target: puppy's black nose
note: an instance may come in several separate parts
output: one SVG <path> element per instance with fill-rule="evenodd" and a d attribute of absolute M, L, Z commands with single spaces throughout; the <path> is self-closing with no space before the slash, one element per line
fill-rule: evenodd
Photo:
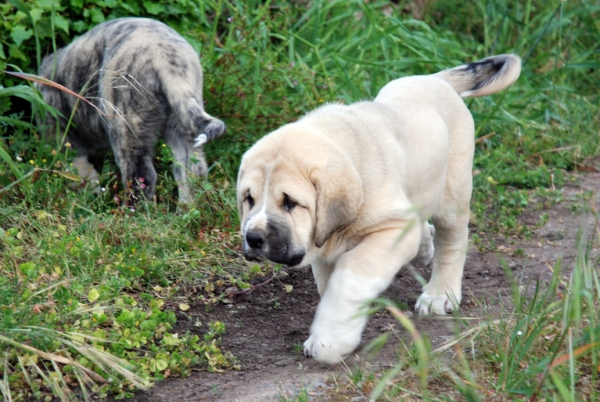
<path fill-rule="evenodd" d="M 267 235 L 265 231 L 261 230 L 256 230 L 258 231 L 248 231 L 246 234 L 246 239 L 247 243 L 251 248 L 256 249 L 260 249 L 263 245 L 265 242 Z"/>

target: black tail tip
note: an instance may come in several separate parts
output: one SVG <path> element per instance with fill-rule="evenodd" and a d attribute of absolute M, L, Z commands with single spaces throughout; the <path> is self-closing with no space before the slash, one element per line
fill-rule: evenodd
<path fill-rule="evenodd" d="M 474 75 L 484 74 L 487 75 L 494 75 L 501 71 L 507 64 L 521 63 L 521 60 L 519 56 L 512 54 L 504 54 L 502 55 L 494 56 L 470 63 L 465 66 L 465 70 L 467 70 Z"/>

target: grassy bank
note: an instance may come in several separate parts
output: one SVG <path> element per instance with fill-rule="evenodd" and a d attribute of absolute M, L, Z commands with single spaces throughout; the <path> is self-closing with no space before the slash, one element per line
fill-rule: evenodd
<path fill-rule="evenodd" d="M 201 54 L 205 75 L 206 111 L 226 121 L 228 134 L 207 146 L 207 155 L 212 164 L 208 178 L 195 180 L 196 200 L 190 209 L 177 214 L 175 183 L 170 173 L 171 152 L 162 143 L 157 145 L 158 203 L 141 206 L 134 210 L 119 207 L 122 194 L 114 161 L 106 159 L 101 177 L 102 193 L 96 196 L 72 174 L 72 150 L 61 145 L 62 132 L 50 143 L 40 142 L 31 111 L 46 107 L 29 85 L 3 74 L 0 92 L 0 317 L 0 393 L 5 400 L 24 400 L 52 395 L 65 400 L 92 392 L 124 396 L 161 378 L 189 374 L 193 366 L 215 371 L 235 368 L 235 358 L 219 348 L 219 339 L 227 329 L 219 322 L 197 322 L 207 335 L 203 338 L 173 332 L 177 312 L 184 312 L 192 305 L 212 304 L 276 273 L 280 266 L 248 264 L 241 259 L 235 196 L 235 179 L 240 157 L 260 136 L 326 102 L 349 102 L 372 98 L 385 83 L 400 76 L 429 73 L 494 54 L 513 52 L 523 57 L 523 72 L 516 84 L 502 94 L 466 102 L 475 117 L 477 136 L 473 230 L 528 236 L 532 231 L 515 218 L 537 198 L 559 203 L 567 172 L 588 169 L 587 159 L 600 153 L 599 119 L 600 7 L 591 2 L 500 1 L 456 3 L 448 1 L 406 2 L 317 1 L 308 2 L 209 1 L 199 4 L 181 1 L 158 9 L 132 1 L 128 9 L 116 3 L 91 1 L 79 8 L 39 1 L 5 3 L 0 62 L 5 69 L 34 72 L 40 55 L 104 19 L 124 15 L 151 16 L 171 23 Z M 574 387 L 583 375 L 597 386 L 598 318 L 593 308 L 598 302 L 597 261 L 588 261 L 584 249 L 569 292 L 557 303 L 556 286 L 541 290 L 535 301 L 515 295 L 515 316 L 473 331 L 465 340 L 489 346 L 476 357 L 458 354 L 460 364 L 444 372 L 463 399 L 486 398 L 477 380 L 468 376 L 480 367 L 490 367 L 486 386 L 504 397 L 586 399 L 593 388 Z M 420 387 L 421 378 L 415 373 L 414 394 L 434 398 Z M 393 388 L 378 388 L 382 396 L 399 395 Z M 510 333 L 509 350 L 499 333 Z M 531 359 L 524 370 L 518 361 Z M 398 373 L 410 366 L 400 362 Z"/>

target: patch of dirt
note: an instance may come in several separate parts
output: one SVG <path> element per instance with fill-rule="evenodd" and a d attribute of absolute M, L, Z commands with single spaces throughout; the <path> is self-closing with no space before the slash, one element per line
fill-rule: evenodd
<path fill-rule="evenodd" d="M 313 400 L 325 400 L 324 395 L 331 384 L 347 381 L 347 367 L 363 366 L 367 369 L 389 367 L 398 361 L 394 354 L 402 348 L 401 339 L 410 339 L 409 335 L 390 314 L 384 311 L 376 313 L 370 320 L 363 335 L 363 346 L 386 332 L 393 332 L 388 341 L 378 354 L 370 358 L 363 353 L 358 353 L 341 365 L 330 367 L 321 365 L 300 355 L 301 345 L 306 339 L 319 298 L 310 268 L 289 270 L 273 281 L 235 298 L 233 304 L 212 306 L 209 311 L 199 308 L 188 311 L 187 318 L 180 317 L 179 330 L 201 333 L 202 329 L 192 325 L 197 319 L 204 323 L 217 319 L 227 325 L 221 347 L 238 357 L 241 370 L 222 373 L 195 372 L 191 377 L 168 379 L 137 395 L 134 400 L 142 402 L 174 401 L 279 401 L 294 397 L 304 387 Z M 549 281 L 557 259 L 562 258 L 564 268 L 571 268 L 577 252 L 577 237 L 580 230 L 589 230 L 593 223 L 589 210 L 591 202 L 582 196 L 587 190 L 596 193 L 595 200 L 600 196 L 600 173 L 585 173 L 578 176 L 578 185 L 568 185 L 563 188 L 564 201 L 547 210 L 526 210 L 519 219 L 526 224 L 534 227 L 542 213 L 549 215 L 545 225 L 535 230 L 532 239 L 492 237 L 499 250 L 495 252 L 483 252 L 474 247 L 469 251 L 464 273 L 462 315 L 475 316 L 482 312 L 482 305 L 490 306 L 497 311 L 510 302 L 510 283 L 500 262 L 503 258 L 517 280 L 524 284 Z M 412 309 L 420 292 L 421 286 L 409 269 L 403 269 L 383 296 L 402 303 Z M 434 347 L 451 338 L 453 320 L 413 317 L 419 331 L 426 334 Z M 430 275 L 426 269 L 417 271 L 426 278 Z M 283 285 L 293 285 L 293 290 L 288 293 Z M 355 395 L 350 400 L 367 400 Z"/>

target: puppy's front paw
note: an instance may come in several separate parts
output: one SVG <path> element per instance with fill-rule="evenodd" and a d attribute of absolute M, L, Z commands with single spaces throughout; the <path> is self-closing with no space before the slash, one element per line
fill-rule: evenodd
<path fill-rule="evenodd" d="M 331 364 L 335 364 L 340 362 L 356 349 L 360 342 L 360 332 L 357 336 L 349 334 L 320 334 L 314 333 L 304 342 L 304 356 L 311 357 L 322 363 Z"/>
<path fill-rule="evenodd" d="M 460 303 L 460 298 L 452 298 L 445 294 L 440 296 L 436 296 L 430 295 L 425 292 L 418 299 L 415 308 L 419 315 L 428 315 L 432 314 L 439 315 L 445 315 L 450 312 L 458 310 Z"/>

